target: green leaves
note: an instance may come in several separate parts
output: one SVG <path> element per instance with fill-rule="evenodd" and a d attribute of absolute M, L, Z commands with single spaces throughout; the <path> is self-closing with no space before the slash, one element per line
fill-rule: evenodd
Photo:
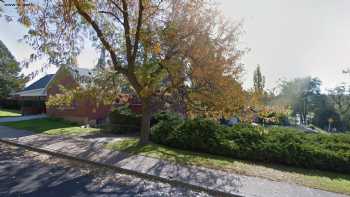
<path fill-rule="evenodd" d="M 136 74 L 138 81 L 142 84 L 143 88 L 140 94 L 142 96 L 146 97 L 152 94 L 163 85 L 162 82 L 165 78 L 167 73 L 160 65 L 158 60 L 153 59 L 150 63 L 137 67 Z"/>
<path fill-rule="evenodd" d="M 0 40 L 0 99 L 3 98 L 8 97 L 11 92 L 15 92 L 19 90 L 24 87 L 24 85 L 26 82 L 26 78 L 20 74 L 21 69 L 18 63 L 10 52 L 4 44 Z"/>
<path fill-rule="evenodd" d="M 23 24 L 24 26 L 29 28 L 31 25 L 32 24 L 29 17 L 25 16 L 22 16 L 19 20 L 19 22 Z"/>
<path fill-rule="evenodd" d="M 152 140 L 157 143 L 180 149 L 197 151 L 236 158 L 241 159 L 290 165 L 300 167 L 350 173 L 350 145 L 349 147 L 350 138 L 350 134 L 336 134 L 332 135 L 320 134 L 306 134 L 297 129 L 293 129 L 281 127 L 266 129 L 246 124 L 239 124 L 232 127 L 225 127 L 210 120 L 197 118 L 192 120 L 190 119 L 184 121 L 168 116 L 163 117 L 152 129 Z"/>
<path fill-rule="evenodd" d="M 74 103 L 82 103 L 87 102 L 96 108 L 103 106 L 107 106 L 115 102 L 122 90 L 123 86 L 126 82 L 120 76 L 113 73 L 108 72 L 107 70 L 98 72 L 88 80 L 84 82 L 71 83 L 71 84 L 63 86 L 61 85 L 64 80 L 74 77 L 69 70 L 71 68 L 60 68 L 62 69 L 56 74 L 55 81 L 52 82 L 53 86 L 48 89 L 54 88 L 57 84 L 59 87 L 59 93 L 53 96 L 50 96 L 47 102 L 47 105 L 52 107 L 61 108 L 72 107 Z"/>
<path fill-rule="evenodd" d="M 94 2 L 90 0 L 85 0 L 81 2 L 80 5 L 83 10 L 87 12 L 92 11 L 94 9 L 96 9 L 96 6 Z"/>

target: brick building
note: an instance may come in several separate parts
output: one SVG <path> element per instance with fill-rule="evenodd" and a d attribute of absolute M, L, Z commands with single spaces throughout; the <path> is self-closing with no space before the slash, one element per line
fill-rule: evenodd
<path fill-rule="evenodd" d="M 90 69 L 78 68 L 61 67 L 54 75 L 47 75 L 23 90 L 23 91 L 16 93 L 15 97 L 23 103 L 22 108 L 22 113 L 25 114 L 46 113 L 51 117 L 57 117 L 72 121 L 86 123 L 97 123 L 106 119 L 112 107 L 113 106 L 100 105 L 97 107 L 90 98 L 79 99 L 79 101 L 75 102 L 69 107 L 61 108 L 63 107 L 46 107 L 45 103 L 49 97 L 57 94 L 61 94 L 60 85 L 67 89 L 82 86 L 93 77 L 93 73 Z M 135 102 L 135 99 L 130 99 L 130 95 L 124 95 L 125 98 L 130 104 L 131 109 L 135 112 L 139 112 L 141 108 L 140 104 Z M 28 104 L 26 106 L 24 101 Z"/>
<path fill-rule="evenodd" d="M 12 95 L 13 99 L 17 100 L 20 103 L 21 107 L 21 113 L 24 115 L 46 113 L 46 108 L 45 104 L 47 97 L 47 91 L 46 91 L 49 84 L 54 77 L 54 74 L 50 74 L 45 76 L 24 89 L 23 90 Z"/>

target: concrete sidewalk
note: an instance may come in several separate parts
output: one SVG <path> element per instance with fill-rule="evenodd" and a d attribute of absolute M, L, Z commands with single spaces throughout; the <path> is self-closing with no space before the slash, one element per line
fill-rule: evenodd
<path fill-rule="evenodd" d="M 82 138 L 76 138 L 60 136 L 36 135 L 30 135 L 17 138 L 1 138 L 4 140 L 41 149 L 55 153 L 59 153 L 81 159 L 100 163 L 104 165 L 114 166 L 120 168 L 137 172 L 152 176 L 156 176 L 164 179 L 177 181 L 212 190 L 228 193 L 239 196 L 258 197 L 302 197 L 306 196 L 325 197 L 345 197 L 345 195 L 318 190 L 305 187 L 294 184 L 287 183 L 268 180 L 256 177 L 250 177 L 202 167 L 190 166 L 186 166 L 157 159 L 138 155 L 130 155 L 126 153 L 113 151 L 104 148 L 105 144 L 112 140 L 121 140 L 113 138 L 102 140 L 97 140 Z M 2 133 L 6 132 L 5 128 L 1 127 Z M 12 129 L 8 129 L 8 132 L 12 132 Z"/>

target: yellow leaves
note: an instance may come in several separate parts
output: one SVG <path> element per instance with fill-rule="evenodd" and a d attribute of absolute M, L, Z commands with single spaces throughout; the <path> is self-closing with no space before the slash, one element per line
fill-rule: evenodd
<path fill-rule="evenodd" d="M 31 22 L 29 18 L 27 16 L 23 15 L 24 16 L 21 16 L 19 20 L 21 24 L 22 23 L 25 27 L 29 28 L 31 26 Z"/>
<path fill-rule="evenodd" d="M 233 59 L 234 53 L 231 52 L 230 46 L 220 45 L 205 34 L 197 36 L 192 48 L 191 46 L 189 53 L 190 57 L 189 61 L 190 67 L 191 83 L 193 87 L 194 91 L 191 92 L 190 99 L 195 101 L 196 106 L 192 107 L 190 104 L 189 109 L 193 111 L 192 114 L 208 116 L 217 118 L 223 116 L 228 117 L 239 114 L 244 105 L 245 96 L 240 83 L 236 82 L 241 70 L 234 66 L 237 60 Z"/>
<path fill-rule="evenodd" d="M 91 10 L 96 8 L 96 6 L 94 2 L 92 1 L 90 1 L 84 0 L 80 2 L 80 5 L 83 10 L 89 12 L 87 11 L 91 11 Z"/>
<path fill-rule="evenodd" d="M 24 26 L 29 28 L 32 24 L 32 23 L 29 17 L 28 18 L 28 13 L 30 12 L 34 12 L 37 8 L 37 6 L 32 3 L 30 3 L 24 0 L 16 0 L 16 3 L 18 6 L 17 10 L 19 17 L 20 15 L 19 22 L 23 24 Z"/>
<path fill-rule="evenodd" d="M 161 48 L 160 43 L 156 43 L 152 48 L 152 52 L 157 55 L 159 55 L 161 52 Z"/>
<path fill-rule="evenodd" d="M 68 89 L 67 89 L 62 86 L 61 85 L 60 90 L 62 93 L 50 96 L 46 104 L 50 107 L 59 108 L 67 108 L 72 107 L 72 106 L 74 102 L 78 102 L 85 101 L 82 103 L 88 102 L 98 108 L 103 105 L 111 105 L 116 99 L 118 95 L 115 91 L 106 91 L 100 88 L 95 86 L 91 86 L 84 88 L 82 88 L 78 86 L 74 88 Z"/>
<path fill-rule="evenodd" d="M 25 5 L 25 1 L 23 0 L 16 0 L 16 2 L 18 6 L 18 12 L 20 16 L 23 16 L 25 13 L 25 9 L 24 11 Z"/>
<path fill-rule="evenodd" d="M 195 101 L 197 105 L 194 107 L 190 105 L 189 109 L 193 111 L 192 114 L 202 115 L 202 116 L 219 118 L 220 116 L 229 117 L 238 113 L 242 108 L 244 104 L 244 94 L 240 83 L 239 83 L 232 78 L 232 76 L 225 76 L 222 68 L 220 65 L 214 64 L 205 64 L 201 65 L 197 65 L 192 68 L 192 81 L 197 88 L 191 92 L 190 96 L 190 100 Z"/>
<path fill-rule="evenodd" d="M 53 96 L 50 96 L 46 104 L 48 107 L 53 107 L 58 108 L 69 107 L 71 106 L 73 102 L 73 98 L 71 94 L 57 94 Z"/>
<path fill-rule="evenodd" d="M 167 75 L 166 75 L 166 71 L 161 67 L 159 62 L 157 61 L 159 60 L 153 60 L 153 61 L 147 64 L 137 67 L 136 74 L 137 79 L 139 83 L 140 83 L 142 87 L 142 91 L 138 94 L 143 97 L 147 97 L 155 93 L 162 86 L 162 82 Z"/>
<path fill-rule="evenodd" d="M 149 97 L 153 93 L 152 88 L 151 88 L 148 86 L 144 86 L 140 93 L 139 92 L 140 96 L 140 97 L 145 98 Z"/>
<path fill-rule="evenodd" d="M 73 5 L 73 1 L 71 0 L 64 0 L 62 1 L 63 5 L 63 15 L 64 21 L 69 22 L 73 21 L 72 20 L 73 8 L 74 7 Z"/>

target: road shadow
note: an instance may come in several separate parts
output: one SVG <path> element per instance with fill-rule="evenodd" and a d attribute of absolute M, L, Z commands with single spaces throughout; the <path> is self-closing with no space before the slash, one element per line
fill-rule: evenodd
<path fill-rule="evenodd" d="M 75 165 L 65 165 L 54 163 L 47 163 L 32 159 L 31 156 L 23 156 L 26 151 L 23 149 L 17 149 L 10 153 L 6 148 L 0 147 L 0 197 L 41 197 L 84 196 L 102 197 L 117 196 L 193 196 L 190 191 L 180 188 L 175 188 L 129 176 L 115 174 L 108 172 L 100 174 L 95 171 L 88 173 L 81 171 L 81 167 L 71 167 Z"/>

